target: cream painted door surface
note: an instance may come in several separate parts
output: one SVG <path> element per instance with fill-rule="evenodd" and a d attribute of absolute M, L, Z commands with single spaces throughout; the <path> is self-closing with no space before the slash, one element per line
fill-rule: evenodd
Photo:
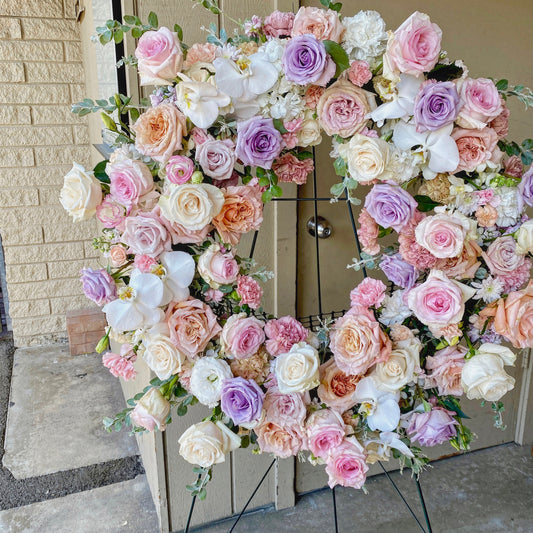
<path fill-rule="evenodd" d="M 429 14 L 432 21 L 440 26 L 443 32 L 442 48 L 454 59 L 463 59 L 473 77 L 504 78 L 515 84 L 521 83 L 533 87 L 533 61 L 530 54 L 533 44 L 533 3 L 529 0 L 512 0 L 505 2 L 497 0 L 452 0 L 445 2 L 422 2 L 415 0 L 343 0 L 342 14 L 351 16 L 362 10 L 376 10 L 381 14 L 390 30 L 396 29 L 412 12 L 418 10 Z M 319 242 L 321 305 L 323 313 L 340 311 L 349 307 L 349 292 L 362 278 L 362 274 L 345 268 L 357 254 L 347 203 L 342 201 L 332 204 L 326 201 L 318 201 L 317 213 L 328 221 L 332 228 L 332 236 Z M 315 240 L 307 231 L 307 221 L 314 216 L 314 202 L 300 201 L 298 207 L 298 259 L 297 316 L 304 318 L 319 313 Z M 516 389 L 504 397 L 506 410 L 504 420 L 508 427 L 504 432 L 492 426 L 493 414 L 489 407 L 481 408 L 478 401 L 464 401 L 464 412 L 469 415 L 468 425 L 478 437 L 473 444 L 473 449 L 486 447 L 514 440 L 521 389 L 522 357 L 519 357 L 514 371 Z M 331 148 L 329 139 L 325 138 L 316 151 L 317 189 L 315 196 L 312 179 L 298 191 L 300 197 L 329 197 L 329 187 L 337 181 L 329 154 Z M 524 113 L 524 106 L 516 100 L 508 103 L 511 110 L 510 138 L 519 142 L 533 135 L 533 110 Z M 306 492 L 326 485 L 327 477 L 322 468 L 316 468 L 306 463 L 296 462 L 296 492 Z M 450 445 L 425 450 L 433 458 L 451 454 L 455 451 Z M 303 0 L 300 5 L 320 7 L 320 1 Z M 360 187 L 361 196 L 370 188 Z M 354 207 L 354 215 L 357 219 L 359 209 Z M 375 277 L 378 271 L 374 270 L 368 274 Z M 376 467 L 370 473 L 380 473 Z"/>

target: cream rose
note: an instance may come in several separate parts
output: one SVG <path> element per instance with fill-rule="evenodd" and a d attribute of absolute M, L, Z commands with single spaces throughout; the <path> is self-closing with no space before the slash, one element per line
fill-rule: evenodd
<path fill-rule="evenodd" d="M 305 147 L 312 146 L 316 146 L 322 142 L 322 139 L 319 122 L 312 117 L 312 113 L 307 112 L 301 125 L 300 129 L 297 133 L 298 142 L 298 146 Z"/>
<path fill-rule="evenodd" d="M 163 396 L 158 388 L 154 387 L 149 390 L 138 402 L 131 414 L 131 418 L 134 425 L 138 427 L 142 427 L 152 432 L 157 426 L 160 431 L 164 431 L 166 427 L 166 420 L 170 412 L 170 403 Z"/>
<path fill-rule="evenodd" d="M 194 425 L 187 429 L 178 440 L 180 447 L 179 454 L 188 462 L 192 464 L 196 464 L 204 468 L 224 462 L 226 454 L 239 448 L 241 443 L 240 437 L 234 433 L 220 421 L 214 423 L 210 421 L 205 421 Z"/>
<path fill-rule="evenodd" d="M 438 258 L 450 258 L 459 256 L 463 250 L 463 246 L 468 229 L 468 224 L 457 217 L 443 213 L 439 213 L 435 215 L 426 217 L 416 226 L 415 233 L 415 237 L 417 244 L 428 250 L 432 255 Z"/>
<path fill-rule="evenodd" d="M 279 391 L 283 393 L 299 392 L 303 392 L 319 385 L 319 368 L 320 362 L 317 350 L 305 342 L 301 342 L 292 346 L 289 352 L 278 356 L 276 360 L 275 373 L 277 379 Z"/>
<path fill-rule="evenodd" d="M 516 253 L 524 255 L 528 253 L 533 253 L 533 218 L 523 223 L 516 234 L 515 238 L 517 242 L 516 249 Z"/>
<path fill-rule="evenodd" d="M 490 343 L 485 343 L 480 346 L 475 356 L 465 362 L 462 371 L 461 378 L 461 382 L 468 399 L 483 399 L 489 401 L 497 401 L 509 391 L 514 389 L 515 379 L 506 373 L 504 369 L 504 365 L 513 365 L 516 358 L 516 356 L 510 349 L 503 346 Z"/>
<path fill-rule="evenodd" d="M 224 360 L 211 357 L 202 357 L 196 362 L 191 371 L 190 386 L 191 393 L 197 398 L 199 402 L 211 408 L 215 407 L 219 402 L 221 393 L 222 383 L 225 379 L 231 379 L 233 375 L 229 366 Z"/>
<path fill-rule="evenodd" d="M 86 171 L 82 165 L 74 163 L 72 169 L 64 176 L 64 183 L 60 193 L 60 201 L 63 207 L 74 220 L 76 222 L 87 220 L 94 216 L 96 212 L 96 208 L 102 201 L 102 192 L 100 183 L 94 176 L 92 171 Z"/>
<path fill-rule="evenodd" d="M 158 334 L 148 337 L 144 344 L 145 352 L 144 350 L 143 359 L 151 370 L 155 373 L 160 380 L 166 380 L 181 371 L 185 356 L 179 352 L 168 336 L 161 334 Z"/>
<path fill-rule="evenodd" d="M 220 212 L 224 203 L 224 195 L 220 189 L 212 185 L 202 183 L 200 184 L 190 184 L 178 185 L 172 188 L 169 196 L 160 196 L 159 205 L 164 216 L 172 223 L 177 223 L 190 230 L 202 230 Z"/>
<path fill-rule="evenodd" d="M 368 183 L 383 176 L 389 161 L 389 144 L 384 140 L 377 138 L 373 138 L 358 134 L 355 134 L 348 143 L 340 145 L 338 149 L 339 153 L 347 163 L 351 177 L 357 181 L 363 183 Z"/>

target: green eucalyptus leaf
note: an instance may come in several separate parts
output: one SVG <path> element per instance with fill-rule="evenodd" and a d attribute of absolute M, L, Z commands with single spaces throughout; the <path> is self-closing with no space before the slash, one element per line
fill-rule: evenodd
<path fill-rule="evenodd" d="M 153 12 L 150 12 L 148 16 L 148 22 L 153 28 L 157 28 L 158 26 L 158 19 L 157 15 Z"/>

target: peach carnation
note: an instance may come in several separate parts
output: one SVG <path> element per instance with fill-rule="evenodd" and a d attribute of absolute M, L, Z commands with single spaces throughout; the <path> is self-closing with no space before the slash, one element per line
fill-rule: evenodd
<path fill-rule="evenodd" d="M 216 45 L 209 43 L 195 43 L 188 49 L 186 59 L 184 63 L 184 68 L 186 69 L 191 67 L 194 63 L 201 62 L 212 63 L 216 57 L 217 52 L 218 48 Z"/>
<path fill-rule="evenodd" d="M 379 228 L 374 219 L 370 216 L 364 207 L 359 214 L 358 221 L 361 227 L 356 231 L 363 251 L 371 255 L 377 255 L 380 251 L 380 246 L 377 241 L 379 233 Z"/>

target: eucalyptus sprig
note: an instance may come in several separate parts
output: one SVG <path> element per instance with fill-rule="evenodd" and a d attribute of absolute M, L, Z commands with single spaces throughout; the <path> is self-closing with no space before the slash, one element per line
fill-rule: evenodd
<path fill-rule="evenodd" d="M 194 467 L 193 470 L 194 473 L 198 474 L 197 480 L 192 484 L 186 486 L 186 488 L 191 494 L 191 496 L 197 496 L 200 500 L 204 500 L 206 498 L 207 494 L 205 487 L 212 478 L 212 467 L 207 468 L 199 467 Z"/>
<path fill-rule="evenodd" d="M 124 23 L 117 20 L 107 20 L 104 26 L 96 27 L 96 34 L 93 40 L 98 40 L 103 46 L 112 41 L 118 44 L 123 41 L 125 33 L 131 31 L 133 38 L 139 38 L 147 31 L 158 29 L 158 17 L 154 12 L 150 12 L 148 16 L 148 24 L 143 24 L 140 18 L 136 16 L 128 15 L 124 15 Z"/>
<path fill-rule="evenodd" d="M 529 88 L 521 84 L 513 86 L 509 86 L 509 82 L 505 79 L 501 79 L 496 83 L 496 87 L 504 99 L 506 99 L 511 96 L 514 96 L 526 106 L 526 109 L 533 107 L 533 91 Z"/>

